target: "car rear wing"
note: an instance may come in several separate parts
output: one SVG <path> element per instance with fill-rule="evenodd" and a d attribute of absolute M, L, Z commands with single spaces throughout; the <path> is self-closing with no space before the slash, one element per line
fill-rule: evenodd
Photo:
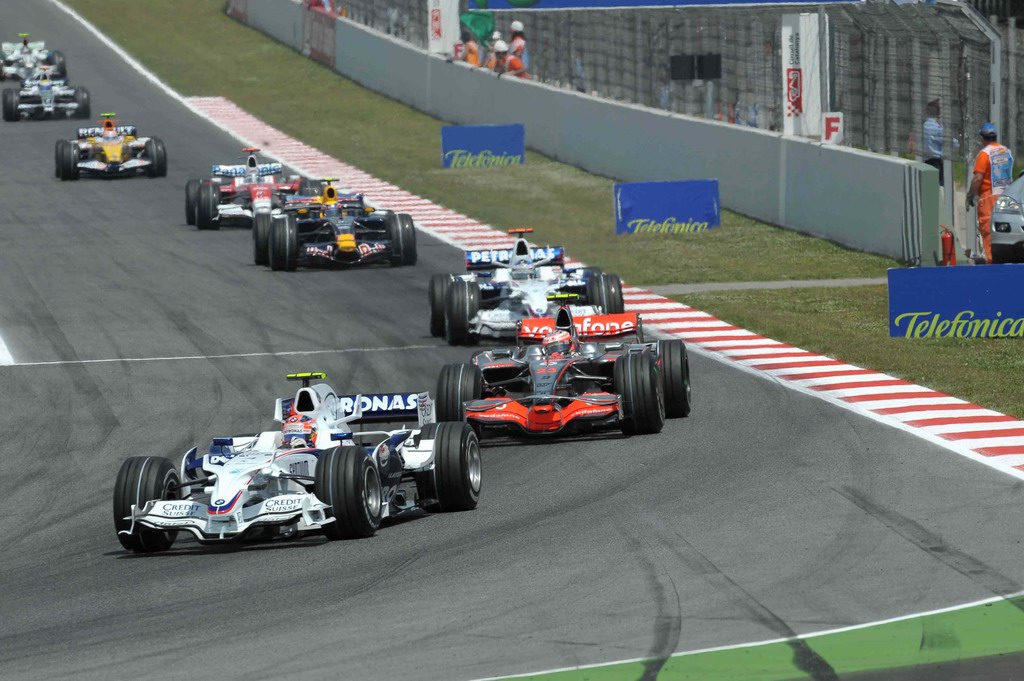
<path fill-rule="evenodd" d="M 427 392 L 421 393 L 398 393 L 349 395 L 339 396 L 339 412 L 346 415 L 340 420 L 349 424 L 397 423 L 409 423 L 415 421 L 421 426 L 434 422 L 434 402 Z"/>
<path fill-rule="evenodd" d="M 226 165 L 214 164 L 211 171 L 214 176 L 233 177 L 245 176 L 249 169 L 246 165 Z M 256 166 L 257 174 L 261 177 L 283 173 L 283 165 L 280 163 L 263 163 Z"/>
<path fill-rule="evenodd" d="M 642 337 L 642 325 L 639 315 L 635 313 L 621 313 L 617 314 L 579 316 L 573 320 L 580 341 L 593 341 L 604 342 L 616 340 L 623 340 L 627 337 L 635 337 L 638 343 Z M 533 318 L 520 320 L 517 335 L 519 341 L 525 343 L 539 342 L 546 335 L 553 332 L 555 328 L 555 318 Z"/>
<path fill-rule="evenodd" d="M 88 138 L 101 136 L 104 132 L 104 128 L 99 126 L 92 126 L 94 127 L 80 128 L 77 131 L 77 136 L 79 140 Z M 137 127 L 130 125 L 124 125 L 120 126 L 114 126 L 113 129 L 117 134 L 127 136 L 137 136 Z"/>
<path fill-rule="evenodd" d="M 513 253 L 513 249 L 487 249 L 485 250 L 470 250 L 465 252 L 466 271 L 492 270 L 508 265 Z M 531 247 L 531 256 L 535 264 L 539 265 L 560 266 L 564 265 L 564 248 L 559 246 L 547 246 L 545 247 Z"/>

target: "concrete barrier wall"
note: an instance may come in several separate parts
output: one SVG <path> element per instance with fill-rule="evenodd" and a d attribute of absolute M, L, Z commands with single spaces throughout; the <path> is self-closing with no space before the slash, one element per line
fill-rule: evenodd
<path fill-rule="evenodd" d="M 359 83 L 438 118 L 455 123 L 524 123 L 527 146 L 554 158 L 615 179 L 630 181 L 718 178 L 724 207 L 763 221 L 835 241 L 849 247 L 931 266 L 939 254 L 937 170 L 923 164 L 844 148 L 830 147 L 765 131 L 677 115 L 516 79 L 502 78 L 430 55 L 401 41 L 340 18 L 335 27 L 335 70 Z M 249 0 L 247 23 L 302 52 L 303 7 L 292 0 Z"/>

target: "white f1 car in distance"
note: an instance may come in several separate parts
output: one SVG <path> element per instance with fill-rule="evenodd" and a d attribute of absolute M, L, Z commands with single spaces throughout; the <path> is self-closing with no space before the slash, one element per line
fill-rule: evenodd
<path fill-rule="evenodd" d="M 85 119 L 91 117 L 90 94 L 85 87 L 69 86 L 65 80 L 51 80 L 48 73 L 49 67 L 39 67 L 43 71 L 39 76 L 23 81 L 20 88 L 8 88 L 3 90 L 2 99 L 2 116 L 4 121 L 13 122 L 23 119 L 39 119 L 60 117 Z"/>
<path fill-rule="evenodd" d="M 461 511 L 476 508 L 481 488 L 481 458 L 478 440 L 468 423 L 434 423 L 434 404 L 427 393 L 408 393 L 340 396 L 327 383 L 310 384 L 311 380 L 326 378 L 323 373 L 290 374 L 288 378 L 303 383 L 293 397 L 276 400 L 275 417 L 282 428 L 252 435 L 217 438 L 203 455 L 194 447 L 183 456 L 179 468 L 164 457 L 144 456 L 125 459 L 117 475 L 113 497 L 114 524 L 121 546 L 136 553 L 169 550 L 180 530 L 191 532 L 201 543 L 216 543 L 243 539 L 290 539 L 305 531 L 322 531 L 330 540 L 373 536 L 383 519 L 417 508 L 429 511 Z M 418 422 L 418 427 L 354 432 L 351 427 L 358 424 Z"/>

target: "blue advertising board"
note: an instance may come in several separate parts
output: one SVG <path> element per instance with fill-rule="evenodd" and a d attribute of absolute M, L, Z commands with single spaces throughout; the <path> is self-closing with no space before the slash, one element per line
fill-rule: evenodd
<path fill-rule="evenodd" d="M 756 5 L 813 4 L 839 3 L 854 4 L 865 0 L 816 0 L 812 2 L 808 0 L 469 0 L 469 10 L 515 10 L 596 9 L 642 7 Z"/>
<path fill-rule="evenodd" d="M 615 184 L 614 189 L 614 208 L 617 234 L 687 234 L 703 232 L 720 226 L 720 209 L 718 180 L 704 180 L 672 181 Z"/>
<path fill-rule="evenodd" d="M 988 265 L 984 266 L 933 267 L 906 269 L 889 269 L 888 274 L 890 336 L 906 338 L 1024 338 L 1024 298 L 1019 294 L 1024 288 L 1024 265 Z"/>
<path fill-rule="evenodd" d="M 445 126 L 441 128 L 442 164 L 444 168 L 489 168 L 525 164 L 525 130 L 522 124 L 505 125 Z"/>

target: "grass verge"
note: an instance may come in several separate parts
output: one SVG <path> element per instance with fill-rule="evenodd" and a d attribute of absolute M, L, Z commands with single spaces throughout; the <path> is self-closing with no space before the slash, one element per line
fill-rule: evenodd
<path fill-rule="evenodd" d="M 1019 373 L 1024 367 L 1024 358 L 1015 339 L 915 339 L 891 338 L 888 334 L 888 299 L 886 286 L 712 292 L 675 297 L 680 301 L 748 329 L 811 351 L 840 358 L 851 363 L 875 369 L 1024 419 L 1024 397 L 1019 388 Z"/>
<path fill-rule="evenodd" d="M 683 237 L 615 237 L 612 215 L 612 181 L 529 152 L 526 166 L 489 170 L 445 170 L 439 167 L 440 121 L 367 90 L 223 15 L 223 0 L 71 0 L 67 2 L 184 95 L 225 96 L 273 126 L 403 188 L 498 227 L 534 226 L 539 240 L 563 244 L 571 255 L 617 273 L 633 284 L 650 284 L 881 276 L 895 261 L 868 254 L 853 252 L 826 241 L 775 228 L 727 211 L 722 214 L 722 229 Z M 226 54 L 238 68 L 212 69 L 209 64 L 222 63 Z"/>

